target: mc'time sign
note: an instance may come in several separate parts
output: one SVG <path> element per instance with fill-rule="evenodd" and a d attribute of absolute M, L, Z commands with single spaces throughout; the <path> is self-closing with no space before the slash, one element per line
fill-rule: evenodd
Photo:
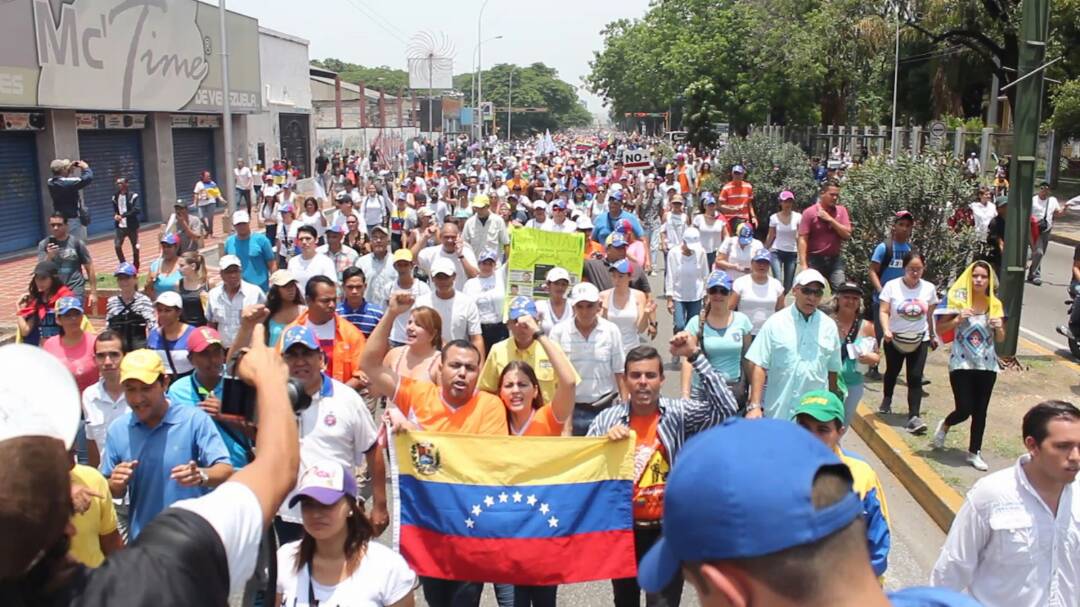
<path fill-rule="evenodd" d="M 0 104 L 102 110 L 197 111 L 220 111 L 223 99 L 220 63 L 220 25 L 217 7 L 190 0 L 10 0 L 0 3 L 0 82 L 11 83 L 0 89 Z M 235 111 L 258 112 L 261 108 L 257 21 L 231 12 L 226 19 L 230 48 L 231 100 Z"/>

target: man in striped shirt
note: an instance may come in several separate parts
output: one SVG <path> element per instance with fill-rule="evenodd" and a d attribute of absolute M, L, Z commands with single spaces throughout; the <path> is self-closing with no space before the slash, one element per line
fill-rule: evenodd
<path fill-rule="evenodd" d="M 731 170 L 732 179 L 722 187 L 718 198 L 719 204 L 719 210 L 728 220 L 733 234 L 737 231 L 738 225 L 744 221 L 749 221 L 756 226 L 757 222 L 756 216 L 753 206 L 753 187 L 750 183 L 743 180 L 746 171 L 742 165 L 735 165 Z"/>
<path fill-rule="evenodd" d="M 343 299 L 338 305 L 336 313 L 358 328 L 365 337 L 369 336 L 383 316 L 385 312 L 383 308 L 368 301 L 364 297 L 367 286 L 366 276 L 361 268 L 355 267 L 347 267 L 342 274 L 342 283 Z"/>
<path fill-rule="evenodd" d="M 737 413 L 738 405 L 723 379 L 713 368 L 698 346 L 695 336 L 682 331 L 671 339 L 671 354 L 678 357 L 685 357 L 701 378 L 705 400 L 676 399 L 659 396 L 664 379 L 663 364 L 659 353 L 652 346 L 637 346 L 626 355 L 623 372 L 630 399 L 620 400 L 597 416 L 589 427 L 588 436 L 606 436 L 613 440 L 627 439 L 632 429 L 636 435 L 633 504 L 635 546 L 638 556 L 642 555 L 661 537 L 661 517 L 667 476 L 685 442 L 697 433 L 717 425 Z M 636 604 L 639 600 L 640 589 L 635 578 L 612 580 L 616 604 Z M 683 582 L 680 574 L 659 593 L 647 595 L 647 604 L 679 605 Z"/>

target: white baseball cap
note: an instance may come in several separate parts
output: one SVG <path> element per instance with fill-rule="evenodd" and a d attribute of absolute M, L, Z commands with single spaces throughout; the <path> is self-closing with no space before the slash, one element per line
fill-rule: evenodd
<path fill-rule="evenodd" d="M 553 267 L 546 273 L 546 282 L 554 282 L 562 280 L 570 281 L 570 276 L 567 270 L 561 267 Z"/>
<path fill-rule="evenodd" d="M 796 286 L 805 286 L 816 282 L 825 286 L 829 284 L 820 272 L 811 268 L 809 268 L 798 273 L 793 281 Z"/>
<path fill-rule="evenodd" d="M 33 436 L 53 437 L 62 440 L 68 449 L 74 442 L 80 422 L 81 402 L 78 388 L 70 371 L 53 355 L 40 348 L 24 344 L 12 344 L 0 348 L 0 367 L 5 371 L 0 377 L 0 419 L 4 420 L 0 425 L 0 442 L 10 439 Z"/>
<path fill-rule="evenodd" d="M 233 255 L 224 255 L 220 260 L 219 265 L 219 269 L 224 270 L 234 266 L 240 268 L 242 268 L 241 260 L 237 256 Z"/>
<path fill-rule="evenodd" d="M 247 211 L 243 210 L 238 210 L 233 213 L 232 218 L 232 224 L 234 225 L 244 223 L 250 223 L 250 217 Z"/>
<path fill-rule="evenodd" d="M 437 259 L 432 263 L 431 270 L 431 277 L 441 274 L 452 276 L 456 275 L 456 268 L 454 264 L 451 260 L 443 257 Z"/>
<path fill-rule="evenodd" d="M 582 302 L 599 302 L 599 290 L 593 283 L 583 282 L 574 286 L 571 292 L 570 300 L 572 305 Z"/>
<path fill-rule="evenodd" d="M 182 308 L 183 304 L 181 296 L 177 292 L 171 291 L 167 291 L 158 295 L 154 303 L 169 307 Z"/>

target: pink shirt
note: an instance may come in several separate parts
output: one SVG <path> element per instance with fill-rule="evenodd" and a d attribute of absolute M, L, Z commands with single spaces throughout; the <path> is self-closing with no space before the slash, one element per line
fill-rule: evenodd
<path fill-rule="evenodd" d="M 627 256 L 640 268 L 644 268 L 647 252 L 643 240 L 637 240 L 629 245 L 627 248 Z"/>
<path fill-rule="evenodd" d="M 825 213 L 818 202 L 803 211 L 798 231 L 799 236 L 807 236 L 807 255 L 836 256 L 840 254 L 843 241 L 833 228 L 831 224 L 819 218 L 819 214 Z M 831 214 L 840 224 L 850 228 L 850 221 L 848 213 L 845 207 L 837 205 Z"/>
<path fill-rule="evenodd" d="M 96 383 L 100 377 L 95 361 L 94 349 L 95 335 L 84 331 L 82 341 L 74 346 L 68 346 L 62 343 L 62 336 L 56 335 L 46 340 L 42 348 L 60 360 L 73 375 L 76 381 L 80 393 L 88 387 Z"/>

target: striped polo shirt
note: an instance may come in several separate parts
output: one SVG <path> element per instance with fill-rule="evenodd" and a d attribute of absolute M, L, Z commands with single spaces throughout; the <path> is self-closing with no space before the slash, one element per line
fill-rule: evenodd
<path fill-rule="evenodd" d="M 350 307 L 346 301 L 342 301 L 337 308 L 336 313 L 358 328 L 366 337 L 370 336 L 375 327 L 382 318 L 385 312 L 383 308 L 370 302 L 365 299 L 360 307 L 354 309 Z"/>

